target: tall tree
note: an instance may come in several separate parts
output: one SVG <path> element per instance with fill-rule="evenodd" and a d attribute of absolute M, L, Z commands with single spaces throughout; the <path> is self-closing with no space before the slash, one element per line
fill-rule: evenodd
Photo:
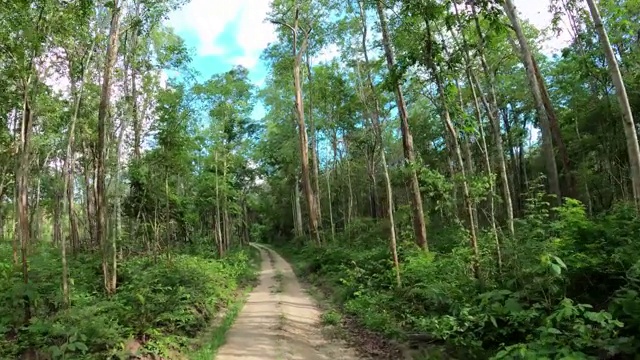
<path fill-rule="evenodd" d="M 543 101 L 539 84 L 537 80 L 535 68 L 530 48 L 521 26 L 515 7 L 512 0 L 505 0 L 504 4 L 504 8 L 512 26 L 517 38 L 518 44 L 515 48 L 518 52 L 520 56 L 526 71 L 529 84 L 534 101 L 539 121 L 542 134 L 542 141 L 543 153 L 550 193 L 556 196 L 555 203 L 559 202 L 561 198 L 560 186 L 554 150 L 550 125 L 548 115 Z"/>
<path fill-rule="evenodd" d="M 424 216 L 421 193 L 416 170 L 415 169 L 415 157 L 413 139 L 409 126 L 408 114 L 403 92 L 398 77 L 396 69 L 394 50 L 393 50 L 384 8 L 382 0 L 376 0 L 376 7 L 379 19 L 382 35 L 382 41 L 387 65 L 394 90 L 399 117 L 400 117 L 404 156 L 410 169 L 410 186 L 413 215 L 413 224 L 416 244 L 424 250 L 428 250 L 426 226 Z"/>
<path fill-rule="evenodd" d="M 300 23 L 300 8 L 296 0 L 293 9 L 294 13 L 292 23 L 290 24 L 282 20 L 272 20 L 273 23 L 286 27 L 290 30 L 292 37 L 293 77 L 295 100 L 295 110 L 299 135 L 300 156 L 302 176 L 302 184 L 305 196 L 309 214 L 309 230 L 318 243 L 320 243 L 320 235 L 318 229 L 318 217 L 319 213 L 316 209 L 316 196 L 311 181 L 309 165 L 309 145 L 306 126 L 303 99 L 301 76 L 302 57 L 304 56 L 312 29 L 310 24 L 307 29 L 303 29 Z M 301 41 L 300 45 L 297 44 Z"/>
<path fill-rule="evenodd" d="M 98 112 L 98 139 L 96 153 L 96 208 L 97 226 L 96 239 L 102 248 L 103 254 L 103 260 L 102 265 L 105 289 L 108 294 L 115 294 L 117 278 L 117 258 L 115 240 L 110 244 L 107 234 L 107 217 L 106 174 L 107 132 L 109 120 L 109 111 L 111 95 L 111 79 L 118 52 L 121 7 L 118 0 L 114 0 L 110 4 L 111 16 L 106 57 L 104 65 L 100 101 Z"/>
<path fill-rule="evenodd" d="M 611 78 L 616 90 L 616 94 L 621 110 L 631 173 L 631 177 L 633 196 L 636 206 L 640 210 L 640 148 L 632 111 L 623 78 L 620 70 L 606 30 L 603 25 L 599 10 L 596 4 L 593 0 L 587 0 L 587 2 L 601 46 L 607 60 L 607 64 Z"/>

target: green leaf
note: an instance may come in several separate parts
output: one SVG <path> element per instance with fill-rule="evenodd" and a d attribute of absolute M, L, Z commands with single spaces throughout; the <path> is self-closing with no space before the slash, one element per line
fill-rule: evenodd
<path fill-rule="evenodd" d="M 520 312 L 524 310 L 523 309 L 519 302 L 515 299 L 514 298 L 510 298 L 508 299 L 507 299 L 504 306 L 509 312 L 514 313 Z"/>
<path fill-rule="evenodd" d="M 54 345 L 49 348 L 49 351 L 54 358 L 59 357 L 63 355 L 63 353 L 59 347 Z"/>
<path fill-rule="evenodd" d="M 559 265 L 555 264 L 551 264 L 551 268 L 552 272 L 556 275 L 560 275 L 561 273 L 561 267 Z"/>
<path fill-rule="evenodd" d="M 559 330 L 555 328 L 551 327 L 547 328 L 546 327 L 545 331 L 551 334 L 554 334 L 559 335 L 563 333 Z"/>
<path fill-rule="evenodd" d="M 567 268 L 566 264 L 558 257 L 557 256 L 553 256 L 553 258 L 556 262 L 561 268 L 566 270 Z"/>
<path fill-rule="evenodd" d="M 76 342 L 75 345 L 76 348 L 84 353 L 87 351 L 88 351 L 88 347 L 85 344 L 81 342 Z"/>

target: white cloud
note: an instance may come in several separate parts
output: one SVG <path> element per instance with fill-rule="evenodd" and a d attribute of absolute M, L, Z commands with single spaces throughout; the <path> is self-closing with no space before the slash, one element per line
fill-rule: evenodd
<path fill-rule="evenodd" d="M 535 1 L 529 0 L 514 0 L 514 4 L 516 8 L 520 13 L 522 17 L 526 19 L 538 29 L 543 30 L 547 29 L 551 24 L 553 16 L 549 11 L 550 0 L 539 0 Z M 571 40 L 571 35 L 569 31 L 567 31 L 566 21 L 560 23 L 560 27 L 565 29 L 559 34 L 555 34 L 545 39 L 541 45 L 543 51 L 547 53 L 555 53 L 559 51 L 570 44 Z"/>
<path fill-rule="evenodd" d="M 240 65 L 248 69 L 252 69 L 257 63 L 258 61 L 258 57 L 253 54 L 247 54 L 249 55 L 245 55 L 234 57 L 230 62 L 234 65 Z"/>
<path fill-rule="evenodd" d="M 217 38 L 224 30 L 226 25 L 235 19 L 240 9 L 240 2 L 234 1 L 192 0 L 178 10 L 170 14 L 168 24 L 179 31 L 183 31 L 194 32 L 199 41 L 198 48 L 199 55 L 215 55 L 219 54 L 223 51 L 216 42 Z"/>
<path fill-rule="evenodd" d="M 270 1 L 266 0 L 236 0 L 240 3 L 243 3 L 242 9 L 240 13 L 239 30 L 236 36 L 237 41 L 239 46 L 243 48 L 247 53 L 258 54 L 266 47 L 268 43 L 276 40 L 275 26 L 265 20 L 270 9 Z"/>
<path fill-rule="evenodd" d="M 323 63 L 324 62 L 330 62 L 334 59 L 340 56 L 340 50 L 337 44 L 333 43 L 332 43 L 325 47 L 315 56 L 314 61 L 317 62 Z"/>
<path fill-rule="evenodd" d="M 275 40 L 276 36 L 272 24 L 263 22 L 270 8 L 269 0 L 193 0 L 179 10 L 170 14 L 168 24 L 179 31 L 190 32 L 197 36 L 198 40 L 197 48 L 200 56 L 214 55 L 223 55 L 230 51 L 229 46 L 242 48 L 243 55 L 234 60 L 241 64 L 255 66 L 262 50 L 271 41 Z M 227 26 L 237 21 L 237 31 L 234 35 L 233 44 L 221 42 L 219 38 Z"/>

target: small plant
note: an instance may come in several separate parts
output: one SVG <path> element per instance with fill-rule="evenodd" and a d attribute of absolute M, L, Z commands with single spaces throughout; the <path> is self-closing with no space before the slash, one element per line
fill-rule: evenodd
<path fill-rule="evenodd" d="M 334 310 L 328 310 L 322 314 L 321 319 L 322 324 L 326 325 L 335 326 L 341 323 L 342 318 L 341 314 Z"/>

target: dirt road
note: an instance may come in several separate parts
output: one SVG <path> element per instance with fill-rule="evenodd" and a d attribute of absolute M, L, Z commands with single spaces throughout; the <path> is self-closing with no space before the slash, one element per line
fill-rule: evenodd
<path fill-rule="evenodd" d="M 289 264 L 278 253 L 256 244 L 261 253 L 262 261 L 259 284 L 249 296 L 243 309 L 227 335 L 226 343 L 219 350 L 215 360 L 356 360 L 360 358 L 342 342 L 324 339 L 320 319 L 321 313 L 311 298 L 301 287 Z"/>

